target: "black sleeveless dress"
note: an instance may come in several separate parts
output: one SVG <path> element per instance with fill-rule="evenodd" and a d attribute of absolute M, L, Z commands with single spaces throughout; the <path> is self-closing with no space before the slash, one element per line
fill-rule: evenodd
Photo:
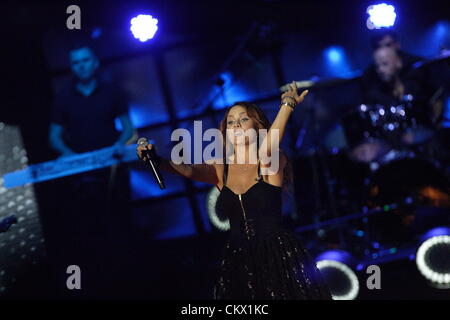
<path fill-rule="evenodd" d="M 222 299 L 312 299 L 318 300 L 331 299 L 330 293 L 323 281 L 319 271 L 308 254 L 295 237 L 292 232 L 282 227 L 281 219 L 282 197 L 281 187 L 274 186 L 263 181 L 258 165 L 258 175 L 257 182 L 246 192 L 240 195 L 236 194 L 226 186 L 226 181 L 228 165 L 224 167 L 224 185 L 217 200 L 216 209 L 221 216 L 230 218 L 230 236 L 226 244 L 222 262 L 221 262 L 219 278 L 215 288 L 215 299 Z"/>

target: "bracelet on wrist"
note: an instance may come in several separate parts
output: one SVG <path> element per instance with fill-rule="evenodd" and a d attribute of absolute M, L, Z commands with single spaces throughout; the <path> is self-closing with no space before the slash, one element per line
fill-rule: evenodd
<path fill-rule="evenodd" d="M 294 101 L 294 104 L 298 103 L 297 102 L 294 97 L 289 96 L 285 96 L 282 100 L 282 101 L 287 98 L 290 99 Z"/>
<path fill-rule="evenodd" d="M 292 103 L 287 102 L 283 102 L 285 103 L 282 103 L 280 107 L 284 106 L 284 105 L 288 106 L 293 109 L 294 109 L 296 105 Z"/>

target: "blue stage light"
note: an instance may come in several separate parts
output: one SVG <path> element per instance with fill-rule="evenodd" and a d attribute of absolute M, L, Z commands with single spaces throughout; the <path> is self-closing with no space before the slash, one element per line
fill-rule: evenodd
<path fill-rule="evenodd" d="M 369 16 L 367 20 L 367 27 L 370 29 L 376 29 L 392 27 L 395 24 L 396 14 L 394 6 L 383 3 L 380 4 L 374 5 L 369 6 L 366 11 Z"/>
<path fill-rule="evenodd" d="M 131 19 L 130 24 L 131 24 L 130 29 L 134 37 L 142 42 L 146 41 L 153 38 L 155 34 L 158 29 L 158 20 L 154 18 L 150 15 L 145 15 L 141 14 Z"/>
<path fill-rule="evenodd" d="M 343 52 L 342 48 L 338 47 L 331 47 L 326 50 L 326 55 L 330 63 L 338 63 L 342 61 L 343 59 Z"/>
<path fill-rule="evenodd" d="M 344 77 L 342 78 L 352 77 L 353 75 L 349 61 L 344 50 L 341 46 L 330 46 L 323 51 L 324 63 L 325 68 L 324 73 L 326 76 L 337 77 Z"/>
<path fill-rule="evenodd" d="M 229 72 L 224 72 L 220 74 L 220 78 L 221 86 L 225 88 L 229 87 L 232 83 L 233 77 L 231 73 Z"/>
<path fill-rule="evenodd" d="M 363 237 L 364 235 L 364 231 L 360 230 L 357 230 L 356 232 L 356 236 L 359 237 Z"/>
<path fill-rule="evenodd" d="M 430 26 L 427 31 L 422 34 L 416 41 L 416 46 L 414 54 L 423 56 L 436 57 L 440 56 L 441 58 L 445 58 L 445 51 L 449 52 L 448 51 L 450 46 L 450 22 L 442 20 L 441 21 L 437 21 L 434 25 Z"/>
<path fill-rule="evenodd" d="M 102 29 L 98 27 L 97 27 L 93 29 L 91 33 L 91 37 L 94 39 L 95 39 L 99 38 L 102 34 Z"/>

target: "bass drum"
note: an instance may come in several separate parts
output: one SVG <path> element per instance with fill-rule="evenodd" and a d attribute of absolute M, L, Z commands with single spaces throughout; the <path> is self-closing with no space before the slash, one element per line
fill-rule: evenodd
<path fill-rule="evenodd" d="M 448 179 L 440 169 L 430 161 L 418 158 L 404 158 L 393 160 L 381 166 L 373 173 L 368 186 L 368 208 L 384 208 L 384 212 L 376 214 L 370 218 L 371 238 L 376 241 L 396 245 L 400 245 L 409 241 L 414 241 L 417 236 L 433 227 L 449 224 L 450 220 L 450 185 Z"/>

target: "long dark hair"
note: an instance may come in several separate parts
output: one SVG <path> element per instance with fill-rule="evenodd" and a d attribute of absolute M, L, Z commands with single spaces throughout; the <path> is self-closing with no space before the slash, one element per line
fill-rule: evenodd
<path fill-rule="evenodd" d="M 226 139 L 227 119 L 230 110 L 235 106 L 242 106 L 246 108 L 248 116 L 256 123 L 256 130 L 263 129 L 269 130 L 271 126 L 270 122 L 261 108 L 255 104 L 247 102 L 237 102 L 227 108 L 224 115 L 223 119 L 221 120 L 219 128 L 222 134 L 224 145 L 223 149 L 224 163 L 225 165 L 226 149 L 225 143 Z M 290 161 L 286 156 L 287 161 L 286 165 L 284 169 L 283 178 L 283 191 L 289 192 L 291 187 L 292 179 L 292 166 Z M 259 141 L 258 146 L 259 148 Z"/>

